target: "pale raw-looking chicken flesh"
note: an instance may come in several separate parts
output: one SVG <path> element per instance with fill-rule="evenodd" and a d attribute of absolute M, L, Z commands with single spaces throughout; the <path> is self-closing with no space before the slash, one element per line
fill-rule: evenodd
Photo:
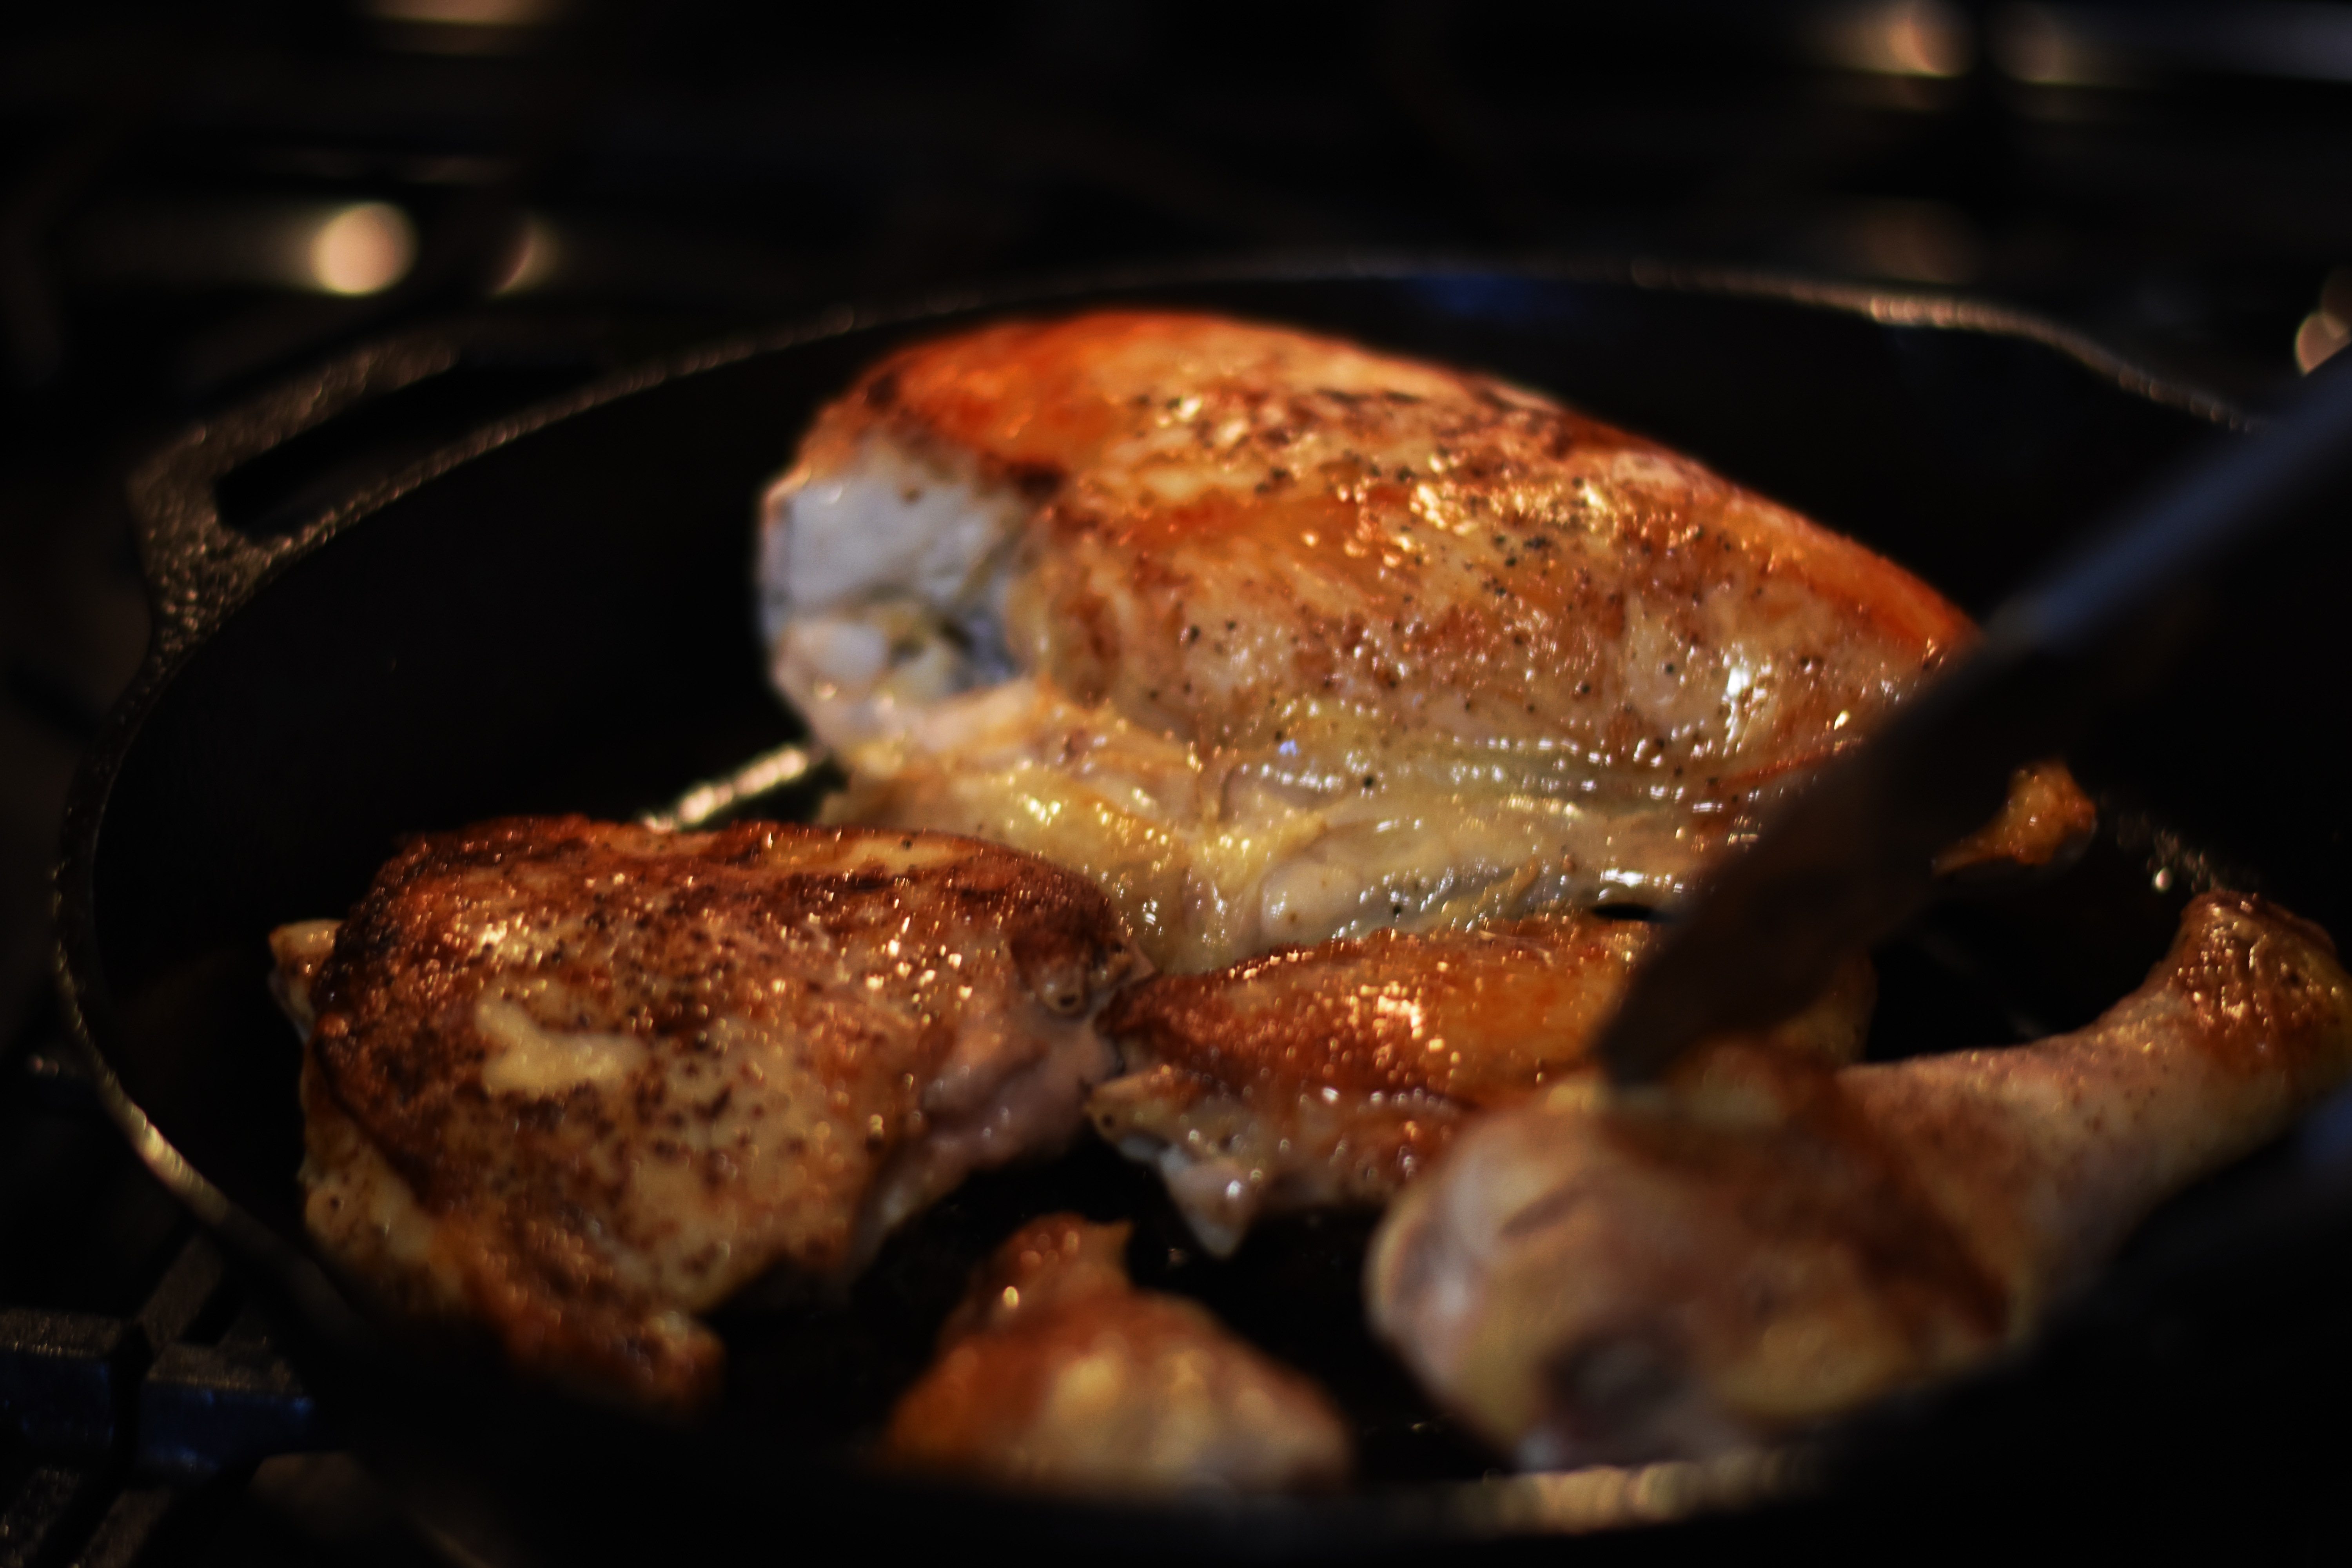
<path fill-rule="evenodd" d="M 306 1223 L 326 1253 L 400 1310 L 488 1327 L 520 1367 L 631 1401 L 684 1407 L 714 1394 L 724 1359 L 718 1339 L 694 1317 L 780 1265 L 834 1282 L 859 1269 L 888 1231 L 978 1168 L 1061 1147 L 1083 1123 L 1083 1096 L 1112 1066 L 1091 1015 L 1138 963 L 1108 903 L 1090 883 L 1014 850 L 941 836 L 755 824 L 677 835 L 574 818 L 514 818 L 415 839 L 385 867 L 348 920 L 286 927 L 273 933 L 278 994 L 305 1034 Z"/>
<path fill-rule="evenodd" d="M 1386 929 L 1431 930 L 1604 901 L 1662 904 L 1783 787 L 1864 733 L 1975 635 L 1960 612 L 1896 565 L 1673 454 L 1510 384 L 1301 333 L 1192 314 L 1110 312 L 992 326 L 892 353 L 824 411 L 765 503 L 759 566 L 774 680 L 850 772 L 828 819 L 934 828 L 1007 842 L 1085 871 L 1114 899 L 1156 966 L 1199 972 L 1281 946 Z M 2089 803 L 2053 763 L 2023 774 L 2002 817 L 1957 855 L 2042 862 L 2089 826 Z"/>
<path fill-rule="evenodd" d="M 1101 1032 L 1119 1049 L 1123 1072 L 1094 1091 L 1088 1109 L 1098 1132 L 1130 1156 L 1156 1165 L 1194 1233 L 1213 1254 L 1230 1255 L 1258 1214 L 1331 1205 L 1381 1205 L 1436 1157 L 1472 1116 L 1531 1100 L 1565 1079 L 1596 1070 L 1586 1054 L 1655 930 L 1639 922 L 1577 914 L 1530 917 L 1464 932 L 1377 934 L 1281 952 L 1203 975 L 1160 975 L 1121 992 L 1098 1018 Z M 1859 1057 L 1875 990 L 1867 960 L 1854 959 L 1816 1005 L 1773 1033 L 1775 1045 L 1836 1066 Z"/>
<path fill-rule="evenodd" d="M 1547 1105 L 1497 1114 L 1467 1130 L 1441 1165 L 1399 1197 L 1375 1238 L 1366 1280 L 1371 1321 L 1433 1395 L 1528 1468 L 1701 1457 L 1787 1436 L 1879 1396 L 1959 1371 L 2026 1336 L 2051 1304 L 2082 1284 L 2158 1201 L 2268 1141 L 2352 1073 L 2352 984 L 2325 932 L 2254 897 L 2208 894 L 2190 903 L 2170 952 L 2139 989 L 2086 1028 L 2035 1044 L 1828 1070 L 1733 1043 L 1701 1051 L 1662 1089 L 1611 1095 L 1595 1083 L 1554 1092 Z"/>
<path fill-rule="evenodd" d="M 878 1456 L 887 1465 L 1045 1490 L 1139 1495 L 1206 1489 L 1262 1491 L 1337 1486 L 1350 1468 L 1350 1444 L 1343 1419 L 1315 1384 L 1248 1346 L 1193 1301 L 1133 1288 L 1123 1264 L 1129 1225 L 1097 1226 L 1064 1213 L 1026 1225 L 978 1273 L 968 1299 L 942 1330 L 940 1358 L 898 1405 Z"/>

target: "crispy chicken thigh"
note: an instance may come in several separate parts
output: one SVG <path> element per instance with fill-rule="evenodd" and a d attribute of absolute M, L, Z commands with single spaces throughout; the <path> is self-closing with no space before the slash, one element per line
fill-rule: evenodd
<path fill-rule="evenodd" d="M 1111 1064 L 1090 1016 L 1135 961 L 1108 902 L 1085 881 L 1013 850 L 940 836 L 752 825 L 676 836 L 574 818 L 513 818 L 415 840 L 387 866 L 348 919 L 274 932 L 279 994 L 305 1031 L 306 1217 L 313 1237 L 344 1268 L 414 1314 L 484 1323 L 521 1367 L 646 1403 L 688 1405 L 715 1391 L 722 1352 L 697 1314 L 778 1265 L 834 1280 L 858 1269 L 888 1231 L 976 1169 L 1063 1144 L 1082 1122 L 1082 1097 Z"/>
<path fill-rule="evenodd" d="M 1278 952 L 1203 975 L 1160 975 L 1119 994 L 1098 1021 L 1121 1055 L 1123 1072 L 1094 1091 L 1088 1110 L 1101 1135 L 1132 1157 L 1157 1164 L 1195 1234 L 1213 1253 L 1230 1254 L 1258 1213 L 1338 1204 L 1381 1205 L 1444 1150 L 1470 1116 L 1537 1099 L 1549 1086 L 1593 1069 L 1585 1051 L 1612 1010 L 1654 929 L 1643 924 L 1581 914 L 1530 917 L 1467 931 L 1421 935 L 1389 932 Z M 1777 1044 L 1834 1065 L 1859 1056 L 1874 990 L 1867 961 L 1855 960 L 1816 1005 L 1774 1032 Z"/>
<path fill-rule="evenodd" d="M 1349 1469 L 1349 1438 L 1339 1414 L 1315 1385 L 1241 1342 L 1194 1302 L 1131 1287 L 1122 1259 L 1129 1226 L 1096 1226 L 1066 1213 L 1034 1221 L 1011 1238 L 978 1274 L 968 1299 L 942 1331 L 940 1359 L 898 1405 L 880 1453 L 887 1465 L 962 1475 L 1039 1489 L 1137 1494 L 1203 1489 L 1270 1490 L 1337 1484 Z"/>
<path fill-rule="evenodd" d="M 1512 385 L 1300 333 L 1199 316 L 1109 311 L 1054 322 L 997 325 L 894 353 L 824 412 L 766 502 L 760 569 L 774 680 L 850 770 L 834 819 L 938 828 L 1013 843 L 1087 872 L 1115 900 L 1157 966 L 1198 972 L 1286 944 L 1387 929 L 1442 929 L 1595 901 L 1662 902 L 1787 783 L 1860 736 L 1974 635 L 1959 611 L 1893 563 L 1673 454 Z M 1969 852 L 2040 862 L 2089 825 L 2089 804 L 2053 763 Z"/>
<path fill-rule="evenodd" d="M 1529 1468 L 1707 1455 L 1784 1436 L 1880 1395 L 1959 1370 L 2028 1334 L 2051 1303 L 2084 1282 L 2159 1200 L 2264 1142 L 2352 1072 L 2352 984 L 2324 932 L 2254 897 L 2208 894 L 2189 905 L 2172 949 L 2141 988 L 2085 1029 L 2033 1044 L 1827 1071 L 1730 1042 L 1685 1060 L 1667 1088 L 1611 1097 L 1596 1083 L 1554 1093 L 1549 1104 L 1486 1119 L 1389 1211 L 1367 1267 L 1370 1317 L 1433 1394 Z"/>

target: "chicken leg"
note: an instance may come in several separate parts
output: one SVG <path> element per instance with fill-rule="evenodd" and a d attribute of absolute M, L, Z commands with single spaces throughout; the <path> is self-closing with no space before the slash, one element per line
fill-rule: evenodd
<path fill-rule="evenodd" d="M 1556 1090 L 1548 1104 L 1484 1120 L 1391 1209 L 1367 1263 L 1370 1316 L 1433 1394 L 1528 1468 L 1701 1457 L 1785 1436 L 1879 1396 L 1961 1370 L 2029 1334 L 2051 1304 L 2081 1285 L 2157 1203 L 2281 1132 L 2299 1111 L 2352 1075 L 2352 984 L 2325 932 L 2256 897 L 2209 893 L 2188 907 L 2172 949 L 2140 988 L 2085 1029 L 2028 1045 L 1829 1070 L 1732 1040 L 1689 1058 L 1664 1089 L 1614 1092 L 1590 1081 Z"/>

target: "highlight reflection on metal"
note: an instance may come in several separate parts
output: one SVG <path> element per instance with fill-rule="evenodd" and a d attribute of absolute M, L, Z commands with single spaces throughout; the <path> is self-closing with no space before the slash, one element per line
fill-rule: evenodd
<path fill-rule="evenodd" d="M 2267 5 L 2226 6 L 2088 5 L 2011 5 L 1995 11 L 1990 26 L 1990 53 L 2000 72 L 2017 80 L 2036 85 L 2095 88 L 2141 86 L 2167 74 L 2223 71 L 2246 76 L 2317 81 L 2352 81 L 2352 12 L 2340 5 L 2305 0 L 2272 0 Z"/>
<path fill-rule="evenodd" d="M 390 202 L 364 201 L 331 205 L 224 202 L 217 205 L 169 204 L 128 205 L 95 215 L 81 239 L 79 259 L 94 276 L 185 289 L 243 285 L 352 296 L 380 293 L 406 277 L 415 258 L 418 235 L 406 211 Z"/>
<path fill-rule="evenodd" d="M 1990 51 L 1998 69 L 2016 80 L 2044 86 L 2109 86 L 2127 84 L 2131 78 L 2113 51 L 2077 20 L 2053 7 L 2023 5 L 2005 7 L 1996 16 L 1990 36 Z"/>
<path fill-rule="evenodd" d="M 561 247 L 556 234 L 547 220 L 536 214 L 524 215 L 509 269 L 492 291 L 497 297 L 509 297 L 535 289 L 544 284 L 555 272 L 561 258 Z"/>
<path fill-rule="evenodd" d="M 2339 268 L 2331 273 L 2322 289 L 2317 308 L 2301 321 L 2293 348 L 2298 369 L 2306 375 L 2352 342 L 2352 268 Z"/>
<path fill-rule="evenodd" d="M 1571 1471 L 1512 1475 L 1463 1486 L 1452 1497 L 1459 1524 L 1483 1535 L 1571 1534 L 1675 1521 L 1710 1513 L 1737 1511 L 1800 1494 L 1819 1485 L 1820 1457 L 1808 1448 L 1793 1447 L 1775 1449 L 1744 1449 L 1701 1461 L 1669 1461 L 1633 1467 L 1596 1466 Z"/>
<path fill-rule="evenodd" d="M 822 747 L 793 744 L 762 753 L 724 777 L 699 784 L 684 793 L 666 809 L 641 816 L 640 823 L 659 832 L 698 827 L 713 822 L 737 805 L 802 780 L 824 763 L 827 755 Z"/>
<path fill-rule="evenodd" d="M 308 246 L 309 279 L 319 291 L 347 296 L 370 295 L 392 287 L 406 275 L 415 257 L 416 238 L 414 226 L 401 208 L 383 201 L 354 204 L 335 212 L 318 226 Z"/>
<path fill-rule="evenodd" d="M 440 55 L 481 56 L 530 52 L 557 35 L 555 26 L 569 8 L 563 0 L 366 0 L 362 7 L 379 43 L 394 49 Z"/>
<path fill-rule="evenodd" d="M 1917 201 L 1884 201 L 1858 205 L 1822 226 L 1822 247 L 1838 265 L 1874 276 L 1925 283 L 1950 285 L 1969 282 L 1980 275 L 1985 260 L 1985 245 L 1965 212 L 1942 203 Z"/>
<path fill-rule="evenodd" d="M 555 20 L 565 8 L 560 0 L 369 0 L 365 9 L 373 16 L 388 21 L 457 26 L 509 27 L 538 26 Z"/>
<path fill-rule="evenodd" d="M 1967 15 L 1940 0 L 1895 0 L 1891 3 L 1846 7 L 1828 12 L 1814 26 L 1815 45 L 1824 60 L 1849 69 L 1887 76 L 1940 79 L 1964 76 L 1975 63 L 1975 38 Z"/>

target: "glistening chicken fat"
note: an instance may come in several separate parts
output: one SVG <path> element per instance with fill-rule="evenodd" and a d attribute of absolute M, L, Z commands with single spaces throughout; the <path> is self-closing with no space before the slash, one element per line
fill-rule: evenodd
<path fill-rule="evenodd" d="M 677 836 L 574 818 L 511 818 L 415 840 L 384 868 L 346 921 L 285 927 L 274 934 L 279 996 L 305 1033 L 306 1215 L 312 1236 L 343 1268 L 411 1314 L 486 1325 L 520 1366 L 588 1389 L 650 1404 L 691 1406 L 715 1393 L 723 1357 L 718 1339 L 694 1317 L 778 1265 L 837 1280 L 859 1269 L 889 1231 L 977 1169 L 1061 1146 L 1082 1123 L 1082 1097 L 1112 1066 L 1090 1015 L 1137 963 L 1114 912 L 1095 888 L 1028 855 L 946 836 L 758 824 Z"/>
<path fill-rule="evenodd" d="M 1160 975 L 1123 991 L 1100 1016 L 1101 1031 L 1119 1048 L 1123 1072 L 1094 1091 L 1088 1110 L 1098 1133 L 1133 1157 L 1157 1165 L 1195 1235 L 1213 1254 L 1230 1255 L 1258 1214 L 1325 1205 L 1379 1206 L 1416 1177 L 1476 1115 L 1538 1098 L 1549 1087 L 1596 1069 L 1586 1054 L 1652 935 L 1646 924 L 1580 914 L 1540 916 L 1458 932 L 1378 934 L 1276 952 L 1204 975 Z M 1773 1033 L 1770 1044 L 1837 1065 L 1859 1057 L 1875 988 L 1867 960 L 1856 956 L 1816 1005 Z"/>
<path fill-rule="evenodd" d="M 1302 333 L 1204 316 L 1116 311 L 985 327 L 891 353 L 823 412 L 766 503 L 759 564 L 774 680 L 851 773 L 829 818 L 960 831 L 1031 849 L 1094 878 L 1160 969 L 1199 972 L 1287 944 L 1391 929 L 1432 930 L 1594 902 L 1660 903 L 1787 784 L 1859 736 L 1974 635 L 1960 612 L 1901 568 L 1673 454 L 1511 384 Z M 2040 862 L 2089 827 L 2089 804 L 2053 763 L 2021 780 L 2007 817 L 1961 853 Z"/>

